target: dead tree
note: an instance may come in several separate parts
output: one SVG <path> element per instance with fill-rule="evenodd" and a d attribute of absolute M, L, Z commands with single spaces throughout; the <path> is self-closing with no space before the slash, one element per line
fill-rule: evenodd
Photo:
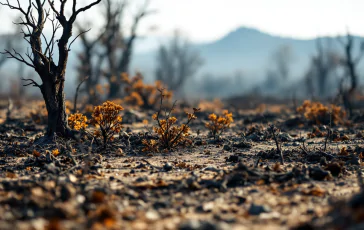
<path fill-rule="evenodd" d="M 23 79 L 27 82 L 25 86 L 31 85 L 39 88 L 43 96 L 48 114 L 48 124 L 46 133 L 46 137 L 52 137 L 56 134 L 64 137 L 71 137 L 74 135 L 68 125 L 65 103 L 64 85 L 66 69 L 70 48 L 73 42 L 77 37 L 69 43 L 72 33 L 74 24 L 78 15 L 101 2 L 101 0 L 96 0 L 89 4 L 78 9 L 76 8 L 77 0 L 72 1 L 71 15 L 67 18 L 65 14 L 65 8 L 67 0 L 60 0 L 57 6 L 50 0 L 29 0 L 26 8 L 24 3 L 20 4 L 20 0 L 11 5 L 8 0 L 5 2 L 1 2 L 1 5 L 6 6 L 21 13 L 20 22 L 16 22 L 15 25 L 24 26 L 22 32 L 31 49 L 31 53 L 25 53 L 26 57 L 14 50 L 13 51 L 5 50 L 4 54 L 8 54 L 8 58 L 13 58 L 21 62 L 34 69 L 38 74 L 42 82 L 41 85 L 31 79 Z M 44 34 L 44 27 L 48 21 L 52 27 L 52 35 L 48 39 Z M 54 62 L 54 51 L 56 46 L 58 46 L 58 62 Z M 58 29 L 62 29 L 61 35 L 60 39 L 55 39 Z M 42 38 L 44 39 L 46 45 L 43 45 Z M 50 7 L 48 10 L 46 4 Z"/>
<path fill-rule="evenodd" d="M 315 70 L 315 75 L 317 79 L 318 87 L 318 93 L 320 97 L 326 96 L 327 92 L 327 88 L 328 78 L 333 71 L 338 65 L 338 55 L 329 48 L 328 44 L 325 48 L 320 38 L 319 37 L 316 41 L 317 55 L 312 58 L 313 63 Z"/>
<path fill-rule="evenodd" d="M 110 87 L 108 98 L 114 98 L 118 96 L 122 87 L 123 82 L 119 76 L 122 73 L 129 73 L 129 69 L 135 40 L 138 37 L 137 30 L 142 19 L 154 12 L 148 10 L 149 4 L 149 0 L 146 0 L 143 5 L 133 19 L 131 28 L 129 32 L 125 31 L 121 22 L 124 16 L 124 12 L 127 6 L 127 0 L 115 5 L 112 0 L 106 0 L 105 3 L 106 8 L 105 17 L 108 27 L 107 26 L 108 31 L 103 39 L 103 44 L 106 49 L 107 56 L 106 58 L 108 66 L 105 72 L 105 76 L 109 83 Z M 125 34 L 129 34 L 127 38 Z"/>
<path fill-rule="evenodd" d="M 357 67 L 362 58 L 364 54 L 364 43 L 362 43 L 360 48 L 360 52 L 355 58 L 353 53 L 354 47 L 354 40 L 352 35 L 351 35 L 348 30 L 345 42 L 342 37 L 338 37 L 339 44 L 340 43 L 345 51 L 345 57 L 340 64 L 343 64 L 345 69 L 345 75 L 340 84 L 339 89 L 341 95 L 343 100 L 344 106 L 348 112 L 350 117 L 353 113 L 352 102 L 352 98 L 357 87 L 359 78 L 358 76 Z M 345 77 L 350 77 L 350 86 L 348 89 L 344 89 L 343 84 Z"/>
<path fill-rule="evenodd" d="M 194 76 L 203 63 L 203 61 L 198 52 L 192 48 L 190 43 L 177 31 L 175 31 L 174 36 L 171 40 L 169 44 L 165 45 L 161 45 L 157 54 L 157 66 L 155 72 L 155 79 L 161 81 L 168 86 L 169 89 L 174 91 L 179 90 L 188 79 Z"/>
<path fill-rule="evenodd" d="M 273 53 L 272 58 L 272 71 L 282 80 L 286 80 L 289 78 L 290 72 L 290 66 L 293 60 L 293 54 L 292 49 L 291 47 L 287 45 L 282 45 L 284 46 L 281 46 Z"/>
<path fill-rule="evenodd" d="M 306 93 L 311 100 L 314 100 L 315 91 L 314 87 L 314 83 L 313 80 L 315 72 L 313 66 L 314 68 L 314 60 L 311 60 L 312 63 L 306 71 L 304 75 L 304 79 L 305 89 Z"/>
<path fill-rule="evenodd" d="M 5 49 L 9 50 L 12 49 L 20 49 L 20 47 L 16 44 L 19 44 L 20 37 L 17 32 L 16 34 L 11 34 L 3 35 L 4 38 L 2 39 L 7 40 L 3 43 L 5 43 Z M 0 58 L 0 67 L 1 67 L 5 64 L 8 59 L 5 55 L 2 55 Z"/>
<path fill-rule="evenodd" d="M 0 67 L 1 67 L 5 64 L 8 59 L 6 56 L 1 56 L 0 59 Z M 6 48 L 6 49 L 10 49 L 12 47 L 11 44 L 11 39 L 10 39 L 5 43 L 7 43 Z"/>
<path fill-rule="evenodd" d="M 93 104 L 97 103 L 96 90 L 96 86 L 100 80 L 100 76 L 102 75 L 102 65 L 106 55 L 106 52 L 99 50 L 100 42 L 105 34 L 106 29 L 102 31 L 99 35 L 93 38 L 87 36 L 87 33 L 82 33 L 83 31 L 87 31 L 86 26 L 76 23 L 77 30 L 81 33 L 80 38 L 82 47 L 82 51 L 78 55 L 79 63 L 81 63 L 77 66 L 78 78 L 80 83 L 85 81 L 85 91 L 88 96 L 88 103 Z M 83 80 L 87 77 L 87 81 Z"/>

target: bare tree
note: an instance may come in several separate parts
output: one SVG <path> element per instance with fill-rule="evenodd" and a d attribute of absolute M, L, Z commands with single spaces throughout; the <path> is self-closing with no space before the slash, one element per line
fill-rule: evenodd
<path fill-rule="evenodd" d="M 0 67 L 1 67 L 5 64 L 8 59 L 6 56 L 1 56 L 0 59 Z M 8 39 L 6 42 L 6 49 L 11 49 L 12 47 L 11 39 Z"/>
<path fill-rule="evenodd" d="M 314 80 L 315 71 L 314 66 L 316 65 L 312 62 L 314 61 L 312 58 L 310 65 L 304 74 L 304 81 L 306 93 L 312 101 L 313 100 L 314 100 L 315 93 Z"/>
<path fill-rule="evenodd" d="M 77 66 L 78 76 L 78 81 L 81 83 L 85 81 L 85 86 L 86 84 L 85 91 L 88 96 L 88 102 L 93 104 L 97 102 L 96 93 L 96 86 L 100 80 L 100 76 L 102 75 L 102 65 L 107 53 L 102 50 L 97 49 L 101 41 L 107 30 L 105 29 L 101 32 L 95 37 L 91 37 L 87 36 L 87 33 L 83 33 L 81 32 L 89 30 L 85 27 L 90 27 L 90 23 L 83 25 L 76 23 L 77 30 L 81 33 L 80 37 L 82 46 L 82 51 L 78 53 L 79 65 Z M 85 78 L 87 78 L 86 82 Z"/>
<path fill-rule="evenodd" d="M 353 111 L 352 104 L 352 98 L 358 84 L 358 76 L 357 67 L 361 60 L 364 54 L 364 43 L 362 43 L 360 48 L 360 52 L 355 58 L 353 53 L 354 49 L 354 40 L 352 36 L 348 30 L 345 41 L 342 37 L 338 37 L 338 41 L 342 46 L 345 51 L 345 58 L 343 58 L 342 63 L 345 69 L 345 75 L 341 82 L 339 87 L 345 108 L 349 112 L 349 116 L 351 116 Z M 345 77 L 350 77 L 350 85 L 349 89 L 344 89 L 343 84 Z"/>
<path fill-rule="evenodd" d="M 28 82 L 25 86 L 30 85 L 40 88 L 42 94 L 45 102 L 48 113 L 48 124 L 46 137 L 52 137 L 56 134 L 65 137 L 72 137 L 73 135 L 68 125 L 65 103 L 64 85 L 66 69 L 70 47 L 76 38 L 69 43 L 73 29 L 73 25 L 78 15 L 101 2 L 101 0 L 96 0 L 89 4 L 78 9 L 76 8 L 77 0 L 72 0 L 72 10 L 69 19 L 65 15 L 65 8 L 67 0 L 60 0 L 58 6 L 54 5 L 54 1 L 48 0 L 29 0 L 27 8 L 17 0 L 18 3 L 10 4 L 8 0 L 5 2 L 1 2 L 1 5 L 6 6 L 21 13 L 20 21 L 14 24 L 25 27 L 22 32 L 31 49 L 31 53 L 26 53 L 26 58 L 15 50 L 12 52 L 6 49 L 4 53 L 9 55 L 8 58 L 13 58 L 21 62 L 34 69 L 38 74 L 43 84 L 39 84 L 31 79 L 23 79 Z M 48 40 L 43 31 L 47 21 L 52 27 L 52 34 Z M 54 62 L 54 49 L 58 45 L 58 62 Z M 55 39 L 58 29 L 62 29 L 60 40 Z M 42 44 L 42 38 L 44 39 L 45 45 Z M 50 8 L 46 9 L 47 2 Z"/>
<path fill-rule="evenodd" d="M 142 19 L 155 12 L 148 10 L 149 4 L 149 0 L 145 0 L 144 5 L 140 8 L 138 13 L 134 17 L 132 21 L 132 25 L 129 32 L 126 31 L 124 26 L 122 23 L 124 16 L 124 12 L 128 5 L 129 1 L 116 2 L 111 0 L 105 0 L 105 11 L 104 15 L 107 26 L 107 31 L 102 41 L 103 46 L 106 48 L 106 59 L 108 66 L 108 71 L 105 71 L 105 76 L 109 83 L 110 87 L 108 98 L 114 98 L 118 96 L 122 87 L 123 82 L 119 76 L 122 73 L 129 73 L 129 69 L 135 40 L 138 37 L 137 30 Z"/>
<path fill-rule="evenodd" d="M 18 50 L 22 48 L 19 46 L 21 37 L 17 31 L 16 33 L 12 33 L 3 35 L 2 36 L 5 41 L 5 49 L 8 50 L 12 49 L 16 49 Z M 0 58 L 0 67 L 1 67 L 5 64 L 8 59 L 5 55 L 2 55 Z"/>
<path fill-rule="evenodd" d="M 292 49 L 289 45 L 282 45 L 273 53 L 272 58 L 272 69 L 271 71 L 276 75 L 283 80 L 287 80 L 289 78 L 290 72 L 290 66 L 294 59 L 294 57 Z"/>
<path fill-rule="evenodd" d="M 318 93 L 321 98 L 327 94 L 327 88 L 328 78 L 338 65 L 339 63 L 339 55 L 331 49 L 330 44 L 328 40 L 326 46 L 323 45 L 322 41 L 319 37 L 316 41 L 317 55 L 316 55 L 312 57 L 312 61 L 313 67 L 315 71 L 315 76 L 317 80 L 318 86 Z"/>
<path fill-rule="evenodd" d="M 203 61 L 198 52 L 192 48 L 191 44 L 189 43 L 187 39 L 183 38 L 179 31 L 175 31 L 174 36 L 171 40 L 168 45 L 161 45 L 157 54 L 157 66 L 155 72 L 155 76 L 157 80 L 160 80 L 167 85 L 169 89 L 174 91 L 179 90 L 188 79 L 194 76 L 203 63 Z"/>

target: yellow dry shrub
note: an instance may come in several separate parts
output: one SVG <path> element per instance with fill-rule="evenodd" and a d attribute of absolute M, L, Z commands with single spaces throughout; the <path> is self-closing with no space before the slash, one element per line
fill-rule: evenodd
<path fill-rule="evenodd" d="M 170 100 L 174 94 L 170 91 L 168 91 L 161 81 L 157 81 L 153 84 L 145 84 L 143 81 L 143 77 L 141 73 L 137 73 L 134 77 L 129 77 L 129 75 L 124 72 L 121 76 L 121 80 L 126 84 L 125 91 L 127 95 L 125 96 L 124 101 L 128 104 L 146 108 L 154 108 L 158 102 L 159 96 L 159 91 L 157 90 L 163 89 L 164 99 Z"/>
<path fill-rule="evenodd" d="M 331 114 L 331 122 L 336 125 L 339 124 L 343 124 L 345 123 L 346 113 L 341 107 L 334 105 L 331 104 L 329 107 L 325 106 L 319 102 L 312 102 L 308 100 L 305 100 L 301 106 L 297 108 L 297 112 L 301 114 L 308 120 L 314 124 L 318 125 L 323 124 L 329 124 L 330 122 L 330 112 Z"/>
<path fill-rule="evenodd" d="M 210 121 L 205 123 L 206 129 L 207 127 L 214 138 L 215 138 L 219 135 L 221 135 L 223 131 L 230 127 L 231 123 L 234 121 L 232 113 L 229 113 L 228 110 L 224 110 L 223 113 L 223 115 L 219 116 L 213 113 L 208 116 L 208 118 Z"/>
<path fill-rule="evenodd" d="M 71 128 L 75 130 L 79 130 L 84 129 L 88 126 L 87 123 L 87 117 L 80 113 L 76 113 L 68 116 L 68 123 Z"/>
<path fill-rule="evenodd" d="M 145 152 L 157 152 L 163 149 L 167 149 L 169 150 L 174 148 L 181 144 L 186 144 L 191 142 L 188 138 L 190 129 L 189 124 L 191 121 L 197 118 L 195 114 L 198 110 L 195 108 L 193 113 L 187 113 L 187 121 L 185 124 L 177 125 L 177 118 L 171 115 L 171 111 L 164 117 L 166 118 L 161 118 L 161 111 L 158 112 L 152 115 L 152 119 L 156 121 L 157 125 L 153 127 L 153 131 L 158 135 L 158 140 L 151 140 L 149 141 L 144 139 L 142 142 L 145 146 L 142 151 Z"/>
<path fill-rule="evenodd" d="M 90 123 L 99 129 L 94 132 L 95 137 L 103 137 L 104 146 L 105 148 L 109 141 L 113 140 L 113 136 L 121 131 L 122 125 L 121 126 L 122 118 L 119 114 L 119 112 L 125 109 L 121 106 L 110 101 L 106 101 L 101 105 L 95 107 L 91 118 Z"/>

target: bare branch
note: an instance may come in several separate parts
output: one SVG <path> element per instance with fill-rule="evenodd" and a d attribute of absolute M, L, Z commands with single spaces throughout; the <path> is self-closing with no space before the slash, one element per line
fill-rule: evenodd
<path fill-rule="evenodd" d="M 68 49 L 69 52 L 70 50 L 70 48 L 71 46 L 78 37 L 90 31 L 91 29 L 92 28 L 89 29 L 78 34 L 70 43 Z"/>
<path fill-rule="evenodd" d="M 33 68 L 35 68 L 35 66 L 33 64 L 26 61 L 21 54 L 20 54 L 15 50 L 13 50 L 15 54 L 15 55 L 10 52 L 11 51 L 5 50 L 5 52 L 0 52 L 2 54 L 7 54 L 9 55 L 8 58 L 12 58 L 18 60 L 20 62 L 24 63 L 29 66 Z"/>
<path fill-rule="evenodd" d="M 79 90 L 81 86 L 85 81 L 89 79 L 89 76 L 86 76 L 78 85 L 76 89 L 75 97 L 74 100 L 74 104 L 73 113 L 76 113 L 77 111 L 77 101 Z"/>
<path fill-rule="evenodd" d="M 54 5 L 54 1 L 52 1 L 48 0 L 49 4 L 50 5 L 52 10 L 57 16 L 58 18 L 60 15 L 60 14 L 56 9 Z"/>
<path fill-rule="evenodd" d="M 77 0 L 73 0 L 74 2 L 73 9 L 74 11 L 72 15 L 69 20 L 70 23 L 73 23 L 75 20 L 78 14 L 87 10 L 101 2 L 101 0 L 97 0 L 90 4 L 77 10 L 75 9 L 76 1 Z"/>
<path fill-rule="evenodd" d="M 22 78 L 21 80 L 25 81 L 29 81 L 31 83 L 27 83 L 22 86 L 27 86 L 31 85 L 35 87 L 37 87 L 41 89 L 41 85 L 40 85 L 37 83 L 32 79 L 26 79 Z"/>

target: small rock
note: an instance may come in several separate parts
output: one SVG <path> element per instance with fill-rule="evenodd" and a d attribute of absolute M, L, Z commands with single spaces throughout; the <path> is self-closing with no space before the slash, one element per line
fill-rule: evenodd
<path fill-rule="evenodd" d="M 213 202 L 206 202 L 208 203 L 204 203 L 202 206 L 202 208 L 204 212 L 208 212 L 212 211 L 215 206 Z"/>
<path fill-rule="evenodd" d="M 262 213 L 267 213 L 271 212 L 271 210 L 268 206 L 264 205 L 255 205 L 254 203 L 252 204 L 251 205 L 248 211 L 248 213 L 251 215 L 260 215 Z"/>
<path fill-rule="evenodd" d="M 166 208 L 171 205 L 166 201 L 158 201 L 153 204 L 153 208 L 156 209 Z"/>
<path fill-rule="evenodd" d="M 339 182 L 335 185 L 340 186 L 345 186 L 346 184 L 346 182 Z"/>
<path fill-rule="evenodd" d="M 228 162 L 232 162 L 236 163 L 239 162 L 240 158 L 239 160 L 239 156 L 233 155 L 229 156 L 229 158 L 225 161 Z"/>
<path fill-rule="evenodd" d="M 145 216 L 146 216 L 146 219 L 151 221 L 155 221 L 159 219 L 160 219 L 160 217 L 158 213 L 159 212 L 153 211 L 148 211 Z"/>
<path fill-rule="evenodd" d="M 349 159 L 349 164 L 356 165 L 360 165 L 360 160 L 358 156 L 354 154 L 352 154 L 351 157 L 350 161 Z"/>
<path fill-rule="evenodd" d="M 149 180 L 147 176 L 142 176 L 144 177 L 139 177 L 134 181 L 139 182 L 145 182 Z"/>
<path fill-rule="evenodd" d="M 247 198 L 245 197 L 240 196 L 236 197 L 238 200 L 238 204 L 244 204 L 246 202 Z"/>
<path fill-rule="evenodd" d="M 68 178 L 70 182 L 75 183 L 77 182 L 77 177 L 75 175 L 71 174 L 69 174 Z"/>
<path fill-rule="evenodd" d="M 259 135 L 254 133 L 249 135 L 246 137 L 246 138 L 255 142 L 263 141 L 264 139 L 264 135 Z"/>
<path fill-rule="evenodd" d="M 280 213 L 276 212 L 272 212 L 268 213 L 263 213 L 259 216 L 261 220 L 269 220 L 274 219 L 279 220 L 280 218 Z"/>
<path fill-rule="evenodd" d="M 80 204 L 84 203 L 86 199 L 85 196 L 79 194 L 79 195 L 76 196 L 76 201 Z"/>
<path fill-rule="evenodd" d="M 167 171 L 167 172 L 172 170 L 173 168 L 173 166 L 168 162 L 166 163 L 165 164 L 163 167 L 164 170 Z"/>
<path fill-rule="evenodd" d="M 230 145 L 224 145 L 223 148 L 223 150 L 227 151 L 231 151 L 232 149 Z"/>
<path fill-rule="evenodd" d="M 52 163 L 51 163 L 47 165 L 46 164 L 45 168 L 48 173 L 54 174 L 58 174 L 59 172 L 59 168 L 54 165 L 56 164 Z"/>
<path fill-rule="evenodd" d="M 61 200 L 65 202 L 66 201 L 70 200 L 72 198 L 76 195 L 76 189 L 70 184 L 66 184 L 61 187 Z"/>
<path fill-rule="evenodd" d="M 202 139 L 196 139 L 194 144 L 197 146 L 200 146 L 206 144 L 206 142 L 201 140 Z"/>
<path fill-rule="evenodd" d="M 214 230 L 227 229 L 220 225 L 213 222 L 208 221 L 190 220 L 180 224 L 178 228 L 180 230 Z"/>
<path fill-rule="evenodd" d="M 326 165 L 325 170 L 329 171 L 333 176 L 338 177 L 343 171 L 343 167 L 340 163 L 336 162 L 332 162 Z"/>
<path fill-rule="evenodd" d="M 279 135 L 278 133 L 278 137 L 281 141 L 286 142 L 294 141 L 293 140 L 292 136 L 291 136 L 287 133 L 280 133 Z"/>
<path fill-rule="evenodd" d="M 309 177 L 315 180 L 319 180 L 320 181 L 325 179 L 330 178 L 332 177 L 330 172 L 322 169 L 323 168 L 318 167 L 317 165 L 316 167 L 310 168 L 309 169 Z"/>
<path fill-rule="evenodd" d="M 238 148 L 251 148 L 252 146 L 253 145 L 248 142 L 244 141 L 241 142 L 232 144 L 234 145 L 233 146 L 233 147 Z"/>
<path fill-rule="evenodd" d="M 248 177 L 246 173 L 244 171 L 243 173 L 239 172 L 234 174 L 228 179 L 227 184 L 228 187 L 233 187 L 244 186 L 247 182 L 247 177 Z"/>
<path fill-rule="evenodd" d="M 218 172 L 222 171 L 214 167 L 210 166 L 211 167 L 207 167 L 203 170 L 205 171 Z"/>
<path fill-rule="evenodd" d="M 252 189 L 248 191 L 249 194 L 258 193 L 259 193 L 259 190 L 255 189 Z"/>
<path fill-rule="evenodd" d="M 328 163 L 326 157 L 321 157 L 320 161 L 320 165 L 322 166 L 326 166 Z"/>

